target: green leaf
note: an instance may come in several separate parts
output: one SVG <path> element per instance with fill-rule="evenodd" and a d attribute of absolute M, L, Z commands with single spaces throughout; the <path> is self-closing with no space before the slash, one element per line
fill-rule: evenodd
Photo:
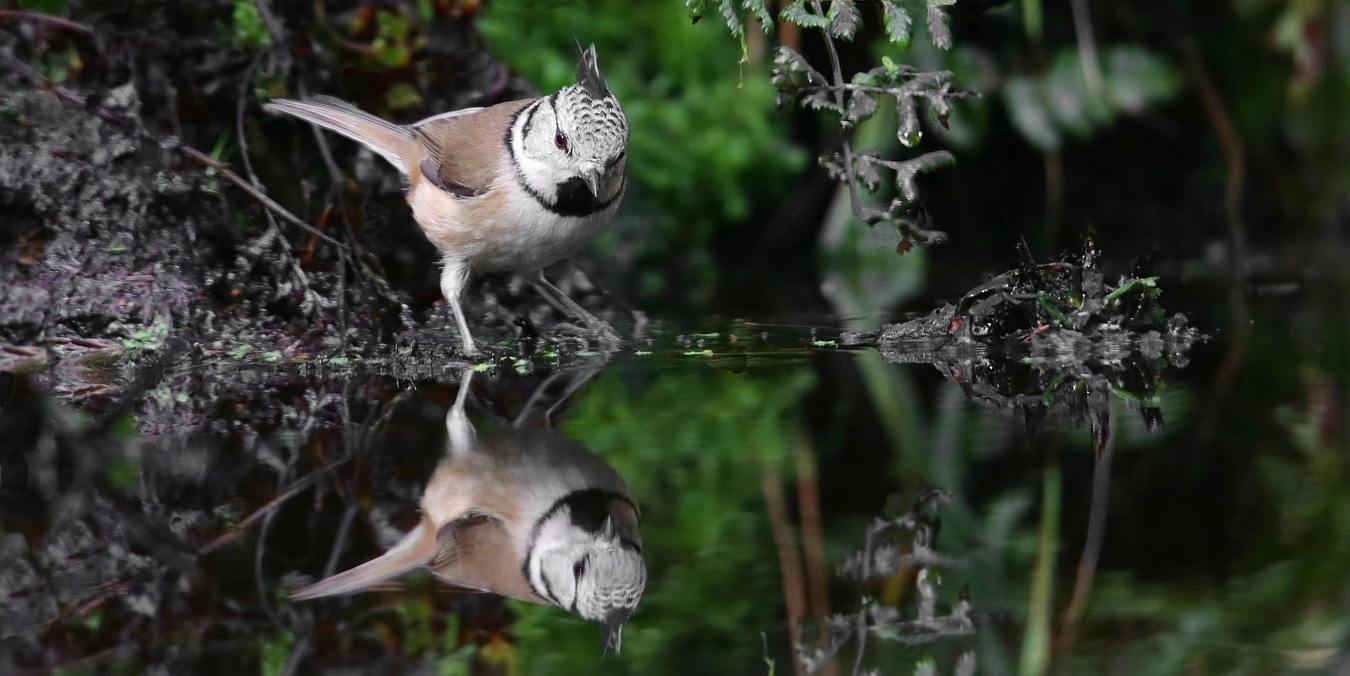
<path fill-rule="evenodd" d="M 423 103 L 423 99 L 415 87 L 410 82 L 397 82 L 392 85 L 386 93 L 386 103 L 391 110 L 400 110 L 418 106 Z"/>
<path fill-rule="evenodd" d="M 734 4 L 734 0 L 716 0 L 717 6 L 733 36 L 739 38 L 743 38 L 745 33 L 744 26 L 736 9 Z"/>
<path fill-rule="evenodd" d="M 1106 297 L 1106 301 L 1113 301 L 1123 296 L 1136 288 L 1143 287 L 1155 287 L 1158 277 L 1148 277 L 1135 279 L 1130 281 L 1109 293 Z"/>
<path fill-rule="evenodd" d="M 1182 89 L 1183 76 L 1164 59 L 1137 46 L 1125 45 L 1112 47 L 1106 56 L 1105 71 L 1106 88 L 1113 107 L 1125 113 L 1138 114 L 1151 105 L 1174 97 Z"/>
<path fill-rule="evenodd" d="M 806 7 L 805 0 L 797 0 L 783 9 L 780 15 L 780 20 L 789 21 L 803 28 L 827 28 L 830 22 L 827 17 L 815 15 Z"/>
<path fill-rule="evenodd" d="M 1048 294 L 1042 290 L 1037 293 L 1038 302 L 1042 307 L 1054 319 L 1062 324 L 1067 324 L 1068 320 L 1055 306 L 1050 303 Z"/>
<path fill-rule="evenodd" d="M 908 48 L 911 39 L 912 19 L 906 9 L 887 0 L 882 0 L 884 18 L 887 34 L 890 41 L 903 49 Z"/>
<path fill-rule="evenodd" d="M 253 0 L 235 0 L 233 10 L 234 35 L 236 40 L 245 47 L 253 49 L 260 49 L 271 44 L 271 37 Z"/>
<path fill-rule="evenodd" d="M 686 10 L 692 22 L 696 23 L 702 18 L 706 11 L 707 0 L 686 0 Z"/>
<path fill-rule="evenodd" d="M 927 13 L 927 18 L 929 33 L 933 44 L 940 49 L 949 50 L 952 45 L 952 38 L 949 26 L 950 19 L 942 9 L 942 6 L 953 4 L 950 2 L 944 3 L 939 0 L 930 0 Z"/>
<path fill-rule="evenodd" d="M 107 472 L 106 477 L 108 484 L 114 489 L 121 492 L 129 492 L 139 485 L 139 470 L 137 466 L 126 461 L 117 461 L 110 466 Z"/>
<path fill-rule="evenodd" d="M 283 671 L 290 652 L 291 646 L 294 641 L 294 635 L 288 632 L 283 632 L 264 638 L 259 645 L 260 658 L 260 666 L 259 670 L 262 676 L 279 676 Z"/>
<path fill-rule="evenodd" d="M 877 107 L 877 103 L 876 99 L 863 92 L 854 91 L 850 94 L 845 112 L 845 116 L 855 122 L 862 118 L 870 116 L 876 112 Z"/>
<path fill-rule="evenodd" d="M 774 26 L 773 18 L 767 7 L 767 0 L 742 0 L 742 7 L 756 17 L 759 21 L 766 33 L 772 33 Z"/>
<path fill-rule="evenodd" d="M 1013 125 L 1024 138 L 1042 152 L 1059 150 L 1062 140 L 1041 97 L 1040 88 L 1034 79 L 1023 77 L 1012 77 L 1004 85 L 1003 97 L 1008 109 Z"/>
<path fill-rule="evenodd" d="M 830 22 L 831 33 L 834 37 L 845 40 L 852 40 L 861 22 L 861 16 L 853 0 L 833 0 L 827 15 Z"/>

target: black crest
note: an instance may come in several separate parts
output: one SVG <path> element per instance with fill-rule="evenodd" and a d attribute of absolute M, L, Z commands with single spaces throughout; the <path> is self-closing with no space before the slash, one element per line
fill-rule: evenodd
<path fill-rule="evenodd" d="M 607 85 L 599 70 L 595 44 L 583 50 L 579 42 L 575 40 L 577 52 L 576 83 L 592 98 L 601 99 L 610 95 Z"/>

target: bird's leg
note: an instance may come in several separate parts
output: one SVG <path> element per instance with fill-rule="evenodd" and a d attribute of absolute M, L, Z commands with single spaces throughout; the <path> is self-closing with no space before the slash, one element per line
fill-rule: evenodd
<path fill-rule="evenodd" d="M 585 324 L 587 328 L 605 338 L 617 340 L 618 336 L 617 332 L 605 322 L 589 312 L 549 282 L 544 276 L 542 270 L 536 270 L 527 274 L 527 278 L 539 293 L 555 308 L 564 313 Z"/>
<path fill-rule="evenodd" d="M 466 452 L 473 449 L 476 439 L 476 432 L 465 411 L 465 406 L 470 389 L 473 372 L 473 368 L 466 368 L 463 372 L 455 402 L 447 413 L 446 424 L 449 442 L 449 448 L 452 454 Z"/>
<path fill-rule="evenodd" d="M 446 300 L 450 306 L 462 339 L 463 350 L 468 357 L 477 356 L 479 352 L 470 333 L 459 298 L 467 281 L 469 270 L 467 264 L 463 261 L 446 257 L 440 281 L 441 289 Z"/>

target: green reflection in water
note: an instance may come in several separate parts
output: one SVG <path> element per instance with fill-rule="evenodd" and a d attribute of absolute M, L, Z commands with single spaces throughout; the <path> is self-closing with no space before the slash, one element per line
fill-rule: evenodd
<path fill-rule="evenodd" d="M 778 561 L 761 490 L 761 475 L 778 473 L 789 457 L 788 446 L 801 431 L 799 399 L 815 380 L 812 370 L 801 368 L 738 374 L 701 368 L 660 372 L 639 385 L 626 380 L 623 370 L 611 370 L 596 380 L 567 415 L 562 431 L 610 461 L 633 489 L 643 508 L 643 531 L 650 574 L 647 591 L 626 632 L 622 657 L 597 655 L 595 627 L 555 608 L 514 604 L 520 663 L 526 674 L 585 673 L 759 673 L 765 669 L 761 645 L 751 628 L 772 629 L 783 625 Z"/>

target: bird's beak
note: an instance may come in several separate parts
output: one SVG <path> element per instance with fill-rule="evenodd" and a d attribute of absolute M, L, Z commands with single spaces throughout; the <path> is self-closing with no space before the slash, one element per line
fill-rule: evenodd
<path fill-rule="evenodd" d="M 602 630 L 605 652 L 613 651 L 617 654 L 621 652 L 622 633 L 624 625 L 632 610 L 624 609 L 614 609 L 600 623 Z"/>
<path fill-rule="evenodd" d="M 582 178 L 588 187 L 593 196 L 599 197 L 599 189 L 601 177 L 601 173 L 600 169 L 593 168 L 582 172 Z"/>

